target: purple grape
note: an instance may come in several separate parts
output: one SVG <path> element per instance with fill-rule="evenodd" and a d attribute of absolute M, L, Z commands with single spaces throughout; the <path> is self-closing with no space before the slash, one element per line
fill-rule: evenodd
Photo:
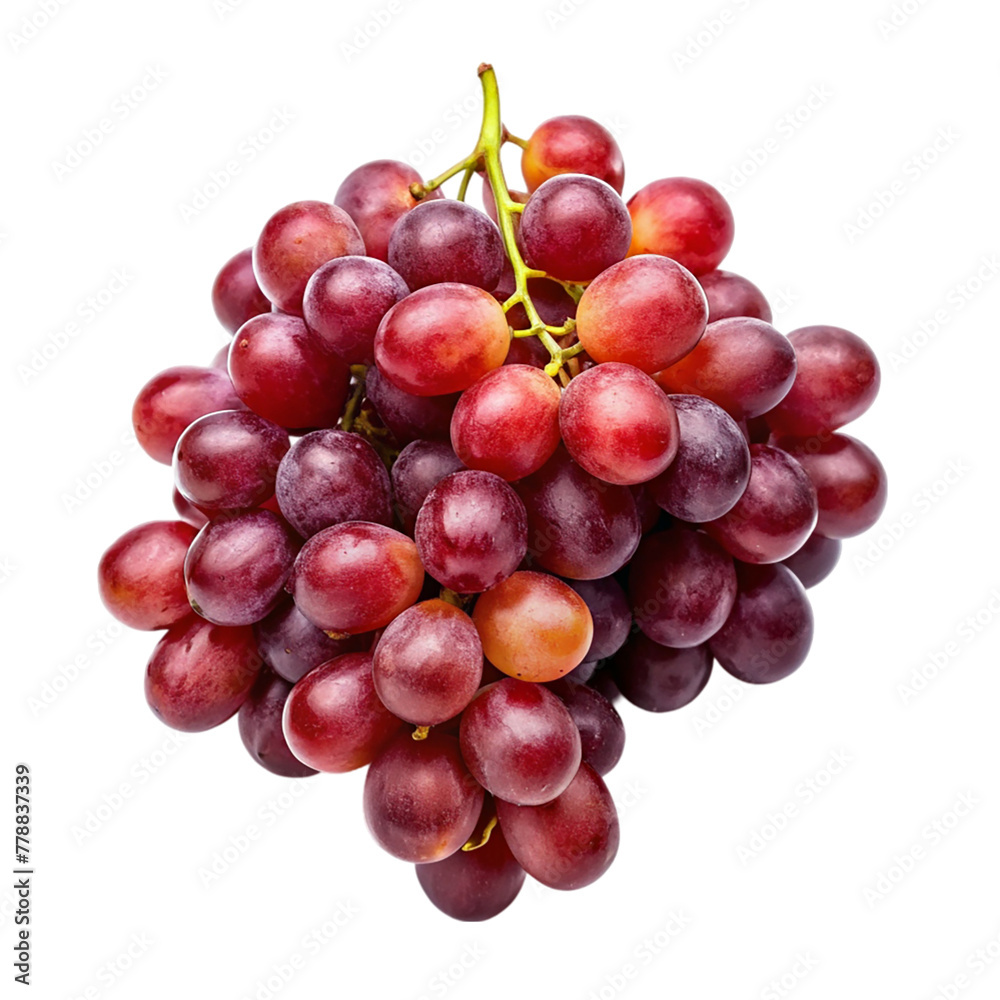
<path fill-rule="evenodd" d="M 239 732 L 244 745 L 255 761 L 272 773 L 287 777 L 304 777 L 314 775 L 316 771 L 299 761 L 290 750 L 282 730 L 282 716 L 285 702 L 292 688 L 291 684 L 265 668 L 261 673 L 247 699 L 240 708 L 238 714 Z"/>
<path fill-rule="evenodd" d="M 690 703 L 706 686 L 712 670 L 712 657 L 707 644 L 678 650 L 660 645 L 638 631 L 616 656 L 613 662 L 613 676 L 618 688 L 627 700 L 645 710 L 653 712 L 673 711 Z"/>
<path fill-rule="evenodd" d="M 628 637 L 632 624 L 632 617 L 627 597 L 618 582 L 612 576 L 594 580 L 567 580 L 568 584 L 582 597 L 590 610 L 594 627 L 594 637 L 584 662 L 596 662 L 612 656 L 624 643 Z"/>
<path fill-rule="evenodd" d="M 546 685 L 565 705 L 580 733 L 583 760 L 602 776 L 610 772 L 619 761 L 625 745 L 625 730 L 621 718 L 609 700 L 593 688 L 565 677 Z"/>
<path fill-rule="evenodd" d="M 391 479 L 397 514 L 406 532 L 412 535 L 417 515 L 429 492 L 446 476 L 465 468 L 448 443 L 436 441 L 418 440 L 411 442 L 403 448 L 392 467 Z"/>
<path fill-rule="evenodd" d="M 374 366 L 368 370 L 366 382 L 366 395 L 379 417 L 400 444 L 405 445 L 415 440 L 424 439 L 449 442 L 451 419 L 460 394 L 456 393 L 436 396 L 416 396 L 397 387 Z"/>
<path fill-rule="evenodd" d="M 806 589 L 813 587 L 830 575 L 840 558 L 843 543 L 838 539 L 827 538 L 814 532 L 800 549 L 781 563 L 792 571 Z"/>

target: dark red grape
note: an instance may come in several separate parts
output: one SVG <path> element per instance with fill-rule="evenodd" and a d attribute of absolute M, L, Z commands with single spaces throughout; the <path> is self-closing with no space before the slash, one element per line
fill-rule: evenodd
<path fill-rule="evenodd" d="M 716 269 L 728 252 L 734 239 L 734 222 L 732 212 L 724 197 L 711 185 L 693 178 L 675 177 L 652 182 L 634 194 L 627 204 L 634 225 L 630 255 L 653 253 L 672 258 L 697 276 Z"/>
<path fill-rule="evenodd" d="M 177 442 L 183 431 L 198 418 L 215 411 L 244 408 L 226 371 L 198 366 L 180 366 L 167 369 L 154 377 L 141 389 L 133 405 L 132 420 L 137 440 L 144 450 L 156 461 L 169 465 Z"/>
<path fill-rule="evenodd" d="M 483 689 L 462 713 L 460 737 L 462 756 L 473 777 L 498 799 L 523 805 L 539 805 L 550 801 L 563 792 L 576 775 L 581 761 L 581 737 L 571 715 L 563 703 L 542 685 L 508 677 Z"/>
<path fill-rule="evenodd" d="M 855 419 L 867 410 L 876 397 L 880 383 L 880 368 L 874 352 L 860 337 L 841 328 L 828 326 L 811 326 L 792 331 L 788 338 L 794 349 L 797 362 L 796 377 L 789 391 L 776 407 L 767 414 L 768 423 L 776 435 L 809 436 L 836 429 Z"/>
<path fill-rule="evenodd" d="M 455 472 L 441 480 L 429 493 L 416 519 L 415 538 L 421 561 L 429 574 L 446 587 L 459 593 L 479 593 L 507 578 L 516 570 L 526 552 L 527 524 L 524 507 L 515 491 L 499 477 L 487 472 L 469 471 Z"/>
<path fill-rule="evenodd" d="M 767 411 L 783 398 L 792 384 L 796 370 L 795 352 L 787 339 L 769 324 L 757 319 L 739 317 L 720 320 L 709 325 L 695 348 L 676 364 L 657 375 L 657 382 L 668 392 L 700 395 L 714 401 L 737 420 L 757 416 Z"/>
<path fill-rule="evenodd" d="M 416 396 L 399 388 L 373 366 L 368 370 L 366 381 L 366 395 L 381 420 L 401 446 L 420 439 L 439 441 L 449 441 L 452 415 L 459 398 L 459 393 L 431 396 Z"/>
<path fill-rule="evenodd" d="M 647 484 L 633 484 L 628 487 L 635 502 L 640 524 L 641 534 L 646 534 L 653 530 L 660 523 L 662 516 L 661 508 L 655 502 L 649 488 L 653 481 Z"/>
<path fill-rule="evenodd" d="M 665 257 L 644 255 L 627 259 L 609 268 L 592 282 L 584 292 L 577 309 L 577 335 L 586 352 L 598 363 L 619 362 L 630 364 L 651 375 L 675 363 L 693 349 L 705 331 L 708 313 L 706 295 L 692 274 L 679 264 Z"/>
<path fill-rule="evenodd" d="M 376 692 L 389 710 L 403 720 L 419 726 L 431 726 L 447 721 L 460 713 L 477 693 L 482 677 L 483 653 L 477 630 L 471 619 L 460 609 L 442 600 L 432 599 L 417 604 L 406 610 L 387 626 L 374 651 L 373 674 Z"/>
<path fill-rule="evenodd" d="M 749 317 L 756 318 L 768 323 L 772 322 L 772 310 L 764 295 L 759 288 L 747 279 L 735 273 L 723 270 L 713 270 L 700 276 L 699 281 L 707 297 L 709 308 L 708 322 L 733 317 Z"/>
<path fill-rule="evenodd" d="M 663 474 L 649 484 L 647 489 L 657 504 L 669 513 L 683 520 L 698 523 L 716 519 L 731 510 L 745 490 L 750 476 L 750 452 L 739 426 L 721 407 L 699 396 L 673 394 L 670 398 L 675 410 L 679 424 L 679 448 L 673 463 Z"/>
<path fill-rule="evenodd" d="M 529 138 L 521 160 L 521 170 L 530 191 L 534 191 L 548 179 L 559 174 L 572 173 L 593 176 L 609 184 L 620 195 L 624 185 L 624 165 L 621 151 L 613 135 L 599 123 L 589 118 L 575 115 L 564 115 L 549 119 L 537 127 Z"/>
<path fill-rule="evenodd" d="M 605 482 L 626 485 L 647 482 L 665 471 L 676 455 L 679 442 L 678 420 L 672 404 L 666 395 L 649 376 L 633 366 L 619 363 L 604 363 L 574 377 L 563 393 L 559 408 L 559 428 L 570 455 L 584 469 Z"/>
<path fill-rule="evenodd" d="M 711 672 L 713 659 L 707 644 L 683 649 L 676 649 L 660 645 L 642 633 L 635 633 L 616 656 L 613 662 L 613 677 L 618 689 L 627 700 L 644 710 L 654 712 L 674 711 L 692 702 L 707 685 Z"/>
<path fill-rule="evenodd" d="M 388 472 L 375 449 L 359 435 L 333 429 L 323 429 L 307 434 L 296 441 L 285 455 L 278 469 L 275 494 L 282 514 L 302 536 L 308 538 L 324 528 L 347 521 L 367 521 L 388 525 L 392 523 L 392 498 Z"/>
<path fill-rule="evenodd" d="M 174 458 L 175 485 L 185 498 L 205 511 L 221 511 L 245 509 L 261 504 L 273 495 L 279 463 L 289 447 L 289 437 L 282 428 L 249 410 L 229 410 L 209 414 L 198 419 L 187 428 L 178 440 Z"/>
<path fill-rule="evenodd" d="M 521 215 L 518 238 L 527 264 L 558 279 L 575 282 L 591 281 L 612 265 L 624 259 L 628 252 L 632 231 L 628 210 L 616 191 L 605 182 L 582 174 L 559 174 L 541 184 L 531 196 Z"/>
<path fill-rule="evenodd" d="M 537 806 L 521 806 L 501 801 L 497 803 L 499 821 L 513 855 L 528 874 L 551 888 L 567 890 L 577 889 L 592 883 L 609 868 L 617 852 L 620 835 L 618 817 L 610 794 L 602 779 L 590 765 L 582 763 L 577 774 L 564 792 L 551 802 Z"/>
<path fill-rule="evenodd" d="M 404 725 L 386 709 L 375 693 L 372 678 L 372 653 L 356 652 L 339 656 L 312 669 L 295 684 L 286 701 L 283 718 L 283 733 L 293 754 L 304 763 L 320 771 L 336 773 L 347 772 L 367 765 Z"/>
<path fill-rule="evenodd" d="M 338 640 L 333 639 L 303 616 L 292 600 L 288 598 L 265 618 L 254 625 L 254 633 L 260 654 L 275 673 L 287 681 L 294 684 L 313 668 L 344 654 L 366 650 L 371 646 L 371 634 L 362 634 Z"/>
<path fill-rule="evenodd" d="M 449 445 L 442 442 L 418 440 L 410 443 L 402 450 L 393 465 L 391 471 L 392 491 L 398 516 L 406 532 L 412 535 L 417 515 L 428 494 L 444 477 L 465 467 Z"/>
<path fill-rule="evenodd" d="M 188 551 L 184 564 L 184 576 L 191 605 L 198 614 L 218 625 L 233 626 L 250 625 L 264 618 L 279 602 L 301 542 L 290 526 L 281 518 L 267 510 L 257 509 L 234 515 L 220 515 L 201 530 Z"/>
<path fill-rule="evenodd" d="M 770 683 L 788 676 L 804 662 L 813 640 L 813 614 L 804 589 L 794 574 L 783 565 L 740 565 L 738 569 L 739 591 L 732 613 L 724 626 L 709 643 L 713 655 L 730 674 L 748 683 Z"/>
<path fill-rule="evenodd" d="M 189 524 L 198 529 L 204 526 L 211 519 L 194 505 L 184 498 L 175 486 L 172 491 L 172 502 L 177 513 Z"/>
<path fill-rule="evenodd" d="M 612 656 L 622 645 L 628 636 L 632 623 L 632 616 L 626 595 L 615 578 L 610 576 L 602 579 L 588 580 L 568 580 L 568 584 L 586 603 L 593 619 L 594 633 L 591 645 L 584 661 L 598 661 Z"/>
<path fill-rule="evenodd" d="M 422 203 L 404 215 L 393 229 L 389 244 L 389 263 L 412 290 L 443 282 L 458 282 L 491 291 L 497 286 L 505 258 L 503 242 L 499 229 L 484 213 L 463 202 L 447 199 Z"/>
<path fill-rule="evenodd" d="M 419 203 L 410 192 L 410 185 L 421 180 L 420 175 L 406 163 L 390 160 L 377 160 L 362 165 L 348 175 L 338 189 L 334 200 L 336 205 L 346 210 L 358 227 L 364 240 L 367 254 L 384 262 L 388 260 L 388 248 L 391 232 L 400 218 Z M 425 200 L 444 197 L 440 189 L 436 189 L 425 195 Z"/>
<path fill-rule="evenodd" d="M 222 268 L 215 279 L 212 289 L 212 302 L 217 317 L 222 325 L 229 333 L 233 333 L 250 318 L 270 311 L 271 304 L 258 285 L 253 269 L 251 247 L 233 256 Z"/>
<path fill-rule="evenodd" d="M 105 606 L 117 619 L 132 628 L 143 630 L 153 630 L 170 627 L 189 615 L 191 610 L 184 585 L 184 558 L 196 534 L 195 528 L 182 521 L 153 521 L 132 528 L 113 543 L 102 556 L 98 568 L 99 591 Z"/>
<path fill-rule="evenodd" d="M 801 547 L 815 528 L 818 514 L 816 491 L 802 466 L 785 451 L 766 445 L 751 445 L 751 478 L 738 503 L 726 514 L 706 524 L 705 530 L 739 561 L 756 564 L 777 562 L 788 557 Z"/>
<path fill-rule="evenodd" d="M 293 685 L 266 669 L 261 673 L 249 695 L 240 708 L 238 714 L 239 732 L 244 745 L 253 759 L 268 771 L 286 777 L 305 777 L 318 773 L 297 759 L 289 748 L 282 729 L 282 718 L 284 706 Z"/>
<path fill-rule="evenodd" d="M 612 770 L 620 759 L 625 743 L 625 731 L 621 718 L 609 700 L 597 690 L 566 676 L 546 686 L 563 702 L 570 714 L 580 734 L 583 761 L 591 766 L 599 775 L 604 776 Z"/>
<path fill-rule="evenodd" d="M 561 446 L 542 469 L 514 485 L 526 508 L 528 520 L 528 550 L 534 562 L 550 572 L 572 579 L 596 579 L 616 573 L 632 556 L 640 540 L 640 525 L 634 499 L 627 487 L 607 484 L 588 473 L 573 461 Z"/>
<path fill-rule="evenodd" d="M 169 727 L 186 732 L 200 732 L 220 725 L 235 714 L 250 692 L 263 665 L 249 627 L 228 628 L 215 625 L 192 614 L 171 628 L 158 643 L 147 666 L 145 680 L 146 699 L 154 713 Z"/>
<path fill-rule="evenodd" d="M 299 317 L 269 313 L 253 318 L 242 326 L 234 337 L 229 354 L 229 373 L 240 399 L 253 411 L 283 427 L 304 429 L 334 425 L 342 413 L 350 381 L 350 371 L 346 364 L 328 350 Z"/>
<path fill-rule="evenodd" d="M 839 560 L 843 543 L 838 539 L 831 539 L 814 532 L 800 549 L 781 563 L 792 571 L 806 589 L 811 588 L 829 576 Z"/>
<path fill-rule="evenodd" d="M 873 451 L 855 438 L 842 434 L 825 434 L 819 437 L 799 438 L 780 437 L 777 444 L 801 464 L 816 489 L 818 506 L 817 532 L 829 538 L 841 539 L 853 537 L 866 531 L 876 523 L 886 505 L 888 485 L 885 469 Z"/>
<path fill-rule="evenodd" d="M 391 854 L 405 861 L 420 863 L 439 861 L 457 851 L 468 841 L 476 826 L 483 802 L 483 790 L 470 775 L 461 757 L 458 740 L 452 736 L 432 730 L 424 740 L 414 740 L 409 733 L 402 733 L 386 746 L 372 763 L 367 773 L 364 790 L 364 811 L 369 830 L 380 845 Z"/>
<path fill-rule="evenodd" d="M 707 641 L 725 622 L 736 598 L 736 572 L 732 559 L 721 546 L 703 533 L 681 524 L 676 524 L 666 531 L 654 533 L 643 539 L 630 566 L 629 591 L 637 624 L 645 634 L 660 644 L 678 648 L 693 647 Z"/>
<path fill-rule="evenodd" d="M 424 572 L 413 540 L 391 528 L 368 522 L 353 521 L 329 527 L 312 536 L 303 547 L 296 561 L 289 583 L 289 588 L 300 611 L 314 624 L 328 632 L 356 634 L 382 628 L 418 599 L 423 585 Z"/>
<path fill-rule="evenodd" d="M 305 289 L 303 307 L 305 321 L 309 328 L 324 345 L 346 363 L 371 365 L 374 361 L 374 340 L 379 324 L 390 308 L 409 294 L 409 289 L 401 277 L 386 264 L 371 257 L 347 256 L 328 261 L 314 272 Z"/>
<path fill-rule="evenodd" d="M 365 255 L 365 245 L 357 226 L 342 208 L 324 202 L 307 200 L 293 203 L 275 213 L 265 225 L 253 249 L 253 266 L 258 283 L 271 302 L 283 312 L 301 317 L 304 290 L 310 277 L 321 265 L 334 258 L 350 255 Z"/>
<path fill-rule="evenodd" d="M 462 394 L 453 414 L 451 425 L 451 441 L 456 454 L 468 468 L 491 472 L 508 481 L 515 481 L 538 470 L 552 455 L 560 442 L 560 389 L 553 380 L 537 368 L 525 365 L 505 365 L 488 373 Z"/>

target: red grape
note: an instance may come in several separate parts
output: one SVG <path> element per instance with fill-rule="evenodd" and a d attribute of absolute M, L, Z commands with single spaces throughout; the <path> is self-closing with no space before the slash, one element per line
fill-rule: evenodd
<path fill-rule="evenodd" d="M 709 308 L 708 322 L 733 317 L 749 317 L 756 318 L 768 323 L 772 322 L 772 311 L 766 298 L 759 288 L 747 279 L 735 273 L 723 270 L 713 270 L 699 276 L 699 281 L 707 297 Z"/>
<path fill-rule="evenodd" d="M 842 543 L 839 539 L 829 539 L 815 532 L 800 549 L 781 563 L 792 571 L 806 589 L 811 588 L 827 577 L 835 567 L 841 555 Z"/>
<path fill-rule="evenodd" d="M 734 236 L 734 219 L 728 203 L 714 187 L 700 180 L 682 177 L 655 180 L 637 192 L 627 203 L 634 227 L 630 255 L 653 253 L 672 258 L 696 275 L 704 274 L 717 268 L 730 249 Z"/>
<path fill-rule="evenodd" d="M 233 333 L 250 318 L 270 311 L 271 304 L 258 285 L 253 269 L 251 247 L 233 256 L 221 269 L 216 278 L 212 290 L 212 302 L 217 317 L 228 333 Z"/>
<path fill-rule="evenodd" d="M 98 581 L 101 598 L 108 610 L 120 621 L 132 628 L 143 630 L 153 630 L 170 627 L 189 615 L 191 610 L 185 589 L 183 568 L 185 556 L 196 534 L 195 528 L 182 521 L 153 521 L 132 528 L 112 544 L 101 557 L 98 570 Z"/>
<path fill-rule="evenodd" d="M 593 176 L 609 184 L 620 195 L 624 185 L 624 165 L 621 151 L 613 135 L 599 123 L 589 118 L 575 115 L 565 115 L 552 118 L 539 125 L 531 135 L 522 155 L 521 169 L 528 187 L 532 192 L 548 179 L 559 174 L 572 173 Z"/>
<path fill-rule="evenodd" d="M 468 841 L 476 826 L 483 802 L 483 791 L 464 766 L 456 737 L 432 730 L 424 740 L 414 740 L 409 733 L 401 733 L 381 751 L 369 768 L 364 787 L 364 810 L 369 829 L 379 845 L 394 856 L 410 862 L 423 863 L 438 861 L 456 852 Z"/>
<path fill-rule="evenodd" d="M 171 628 L 158 643 L 147 665 L 145 687 L 147 701 L 154 713 L 169 727 L 186 732 L 200 732 L 220 725 L 235 714 L 250 692 L 263 665 L 249 627 L 225 628 L 191 615 Z"/>
<path fill-rule="evenodd" d="M 463 465 L 450 446 L 442 442 L 418 440 L 410 443 L 402 450 L 393 465 L 391 472 L 392 491 L 395 501 L 397 513 L 405 531 L 412 535 L 417 515 L 428 494 L 445 476 L 463 469 Z"/>
<path fill-rule="evenodd" d="M 383 703 L 396 716 L 417 726 L 431 726 L 447 721 L 460 713 L 476 694 L 482 678 L 483 652 L 475 625 L 462 610 L 442 600 L 432 599 L 417 604 L 406 610 L 387 626 L 375 649 L 373 667 L 375 689 Z"/>
<path fill-rule="evenodd" d="M 376 695 L 372 679 L 372 657 L 370 653 L 356 652 L 339 656 L 312 669 L 295 684 L 287 698 L 283 716 L 283 732 L 291 751 L 300 761 L 320 771 L 338 773 L 347 772 L 369 764 L 376 755 L 402 727 L 402 722 L 389 712 Z"/>
<path fill-rule="evenodd" d="M 644 255 L 627 259 L 609 268 L 592 282 L 584 292 L 577 309 L 577 335 L 585 351 L 598 363 L 615 361 L 630 364 L 651 375 L 680 360 L 693 349 L 705 331 L 708 313 L 706 295 L 691 273 L 674 261 L 653 255 Z"/>
<path fill-rule="evenodd" d="M 707 685 L 711 672 L 713 659 L 707 644 L 680 649 L 668 647 L 658 644 L 641 632 L 634 635 L 618 653 L 613 662 L 613 677 L 618 688 L 627 700 L 644 710 L 654 712 L 674 711 L 692 702 Z"/>
<path fill-rule="evenodd" d="M 424 573 L 414 542 L 406 536 L 385 526 L 367 522 L 353 521 L 329 527 L 312 536 L 304 545 L 296 561 L 289 583 L 289 588 L 300 611 L 317 627 L 338 633 L 356 634 L 382 628 L 418 599 L 423 585 Z"/>
<path fill-rule="evenodd" d="M 602 777 L 610 772 L 618 762 L 624 749 L 625 731 L 621 718 L 608 699 L 595 689 L 568 677 L 564 677 L 546 686 L 564 703 L 580 734 L 583 761 L 591 766 Z"/>
<path fill-rule="evenodd" d="M 400 389 L 417 396 L 434 396 L 463 391 L 472 385 L 485 373 L 503 364 L 511 340 L 508 325 L 500 304 L 487 292 L 474 286 L 448 282 L 422 288 L 396 304 L 382 320 L 375 339 L 375 358 L 380 371 Z"/>
<path fill-rule="evenodd" d="M 499 821 L 513 855 L 528 874 L 551 888 L 567 890 L 577 889 L 592 883 L 609 868 L 617 852 L 620 835 L 618 817 L 610 794 L 602 779 L 590 765 L 582 763 L 576 775 L 564 792 L 551 802 L 536 806 L 521 806 L 501 801 L 497 803 Z"/>
<path fill-rule="evenodd" d="M 365 255 L 365 244 L 357 227 L 344 209 L 324 202 L 307 200 L 293 203 L 275 213 L 265 225 L 253 249 L 253 264 L 258 283 L 271 302 L 283 312 L 301 316 L 303 296 L 308 280 L 321 265 L 334 258 L 350 255 Z"/>
<path fill-rule="evenodd" d="M 570 587 L 585 601 L 592 616 L 594 631 L 591 645 L 584 660 L 594 662 L 611 657 L 623 644 L 627 638 L 632 626 L 632 616 L 626 595 L 615 578 L 610 576 L 602 579 L 567 581 Z"/>
<path fill-rule="evenodd" d="M 264 668 L 249 695 L 238 711 L 238 722 L 241 739 L 250 756 L 267 770 L 285 777 L 304 777 L 316 774 L 316 770 L 304 764 L 296 758 L 289 748 L 282 729 L 283 708 L 293 685 Z"/>
<path fill-rule="evenodd" d="M 508 481 L 515 481 L 541 468 L 555 452 L 560 440 L 560 390 L 554 381 L 537 368 L 526 365 L 505 365 L 488 373 L 462 394 L 453 414 L 451 425 L 451 442 L 457 457 L 469 468 L 491 472 Z"/>
<path fill-rule="evenodd" d="M 559 428 L 568 450 L 575 461 L 594 476 L 608 483 L 627 485 L 647 482 L 664 472 L 674 459 L 679 445 L 678 419 L 671 401 L 650 377 L 631 365 L 612 362 L 598 365 L 572 379 L 559 404 Z"/>
<path fill-rule="evenodd" d="M 459 398 L 458 393 L 435 396 L 416 396 L 397 387 L 374 366 L 368 370 L 366 381 L 366 396 L 384 425 L 388 428 L 398 443 L 404 445 L 419 439 L 449 441 L 451 417 Z"/>
<path fill-rule="evenodd" d="M 172 491 L 172 502 L 177 513 L 189 524 L 198 529 L 204 526 L 211 519 L 197 507 L 184 498 L 175 486 Z"/>

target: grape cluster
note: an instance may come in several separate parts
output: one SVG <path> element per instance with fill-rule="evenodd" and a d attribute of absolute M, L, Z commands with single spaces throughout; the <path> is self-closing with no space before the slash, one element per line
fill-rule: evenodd
<path fill-rule="evenodd" d="M 878 361 L 860 337 L 831 325 L 778 333 L 760 289 L 720 266 L 734 238 L 732 213 L 716 189 L 692 178 L 658 179 L 623 201 L 624 167 L 617 142 L 600 124 L 579 116 L 554 117 L 522 141 L 501 128 L 494 72 L 483 66 L 484 126 L 473 155 L 427 183 L 405 164 L 386 160 L 362 165 L 346 178 L 332 203 L 300 200 L 267 220 L 255 244 L 224 265 L 211 292 L 217 316 L 234 337 L 212 365 L 169 368 L 142 387 L 132 411 L 138 441 L 153 459 L 173 466 L 177 520 L 149 522 L 129 531 L 106 551 L 98 570 L 102 597 L 113 614 L 137 629 L 166 629 L 145 670 L 147 703 L 167 725 L 193 733 L 238 717 L 242 741 L 261 766 L 286 777 L 367 768 L 363 810 L 372 835 L 393 856 L 415 864 L 420 884 L 438 908 L 458 919 L 483 920 L 508 907 L 528 875 L 557 890 L 585 887 L 609 868 L 619 845 L 619 822 L 604 778 L 623 753 L 624 731 L 614 698 L 660 713 L 686 706 L 705 687 L 714 663 L 748 684 L 776 682 L 801 666 L 812 641 L 813 618 L 805 591 L 833 570 L 843 540 L 872 526 L 884 506 L 887 477 L 873 452 L 839 429 L 868 409 L 879 387 Z M 509 190 L 498 157 L 504 142 L 520 144 L 526 193 Z M 484 177 L 485 214 L 463 200 L 476 174 Z M 462 174 L 458 198 L 442 198 L 441 184 Z"/>

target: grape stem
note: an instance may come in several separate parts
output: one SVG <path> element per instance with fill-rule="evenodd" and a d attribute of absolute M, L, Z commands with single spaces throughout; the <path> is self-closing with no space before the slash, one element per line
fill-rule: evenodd
<path fill-rule="evenodd" d="M 557 340 L 575 333 L 575 320 L 570 319 L 562 326 L 545 325 L 528 291 L 528 280 L 535 278 L 550 278 L 547 272 L 527 267 L 517 244 L 514 217 L 524 210 L 525 205 L 513 201 L 506 182 L 500 156 L 501 147 L 507 141 L 526 149 L 527 141 L 509 133 L 502 124 L 498 86 L 495 71 L 491 65 L 484 63 L 478 69 L 484 97 L 483 119 L 478 142 L 472 154 L 440 175 L 424 183 L 416 182 L 410 186 L 410 192 L 418 201 L 459 173 L 464 174 L 458 198 L 464 200 L 472 173 L 484 169 L 494 197 L 499 227 L 515 279 L 515 291 L 503 304 L 505 314 L 518 304 L 523 306 L 530 325 L 527 329 L 511 330 L 514 338 L 537 337 L 550 353 L 550 361 L 545 368 L 545 372 L 565 385 L 569 378 L 563 367 L 566 362 L 582 352 L 583 348 L 578 342 L 564 348 Z M 582 288 L 574 283 L 558 281 L 577 303 L 582 293 Z"/>
<path fill-rule="evenodd" d="M 363 365 L 352 365 L 350 370 L 355 382 L 352 393 L 345 407 L 341 424 L 342 430 L 347 432 L 351 431 L 358 414 L 364 396 L 366 383 L 367 367 Z"/>
<path fill-rule="evenodd" d="M 488 843 L 492 831 L 497 824 L 498 820 L 495 814 L 484 828 L 482 833 L 479 838 L 470 839 L 467 843 L 462 846 L 461 850 L 465 852 L 473 851 L 483 847 Z"/>

